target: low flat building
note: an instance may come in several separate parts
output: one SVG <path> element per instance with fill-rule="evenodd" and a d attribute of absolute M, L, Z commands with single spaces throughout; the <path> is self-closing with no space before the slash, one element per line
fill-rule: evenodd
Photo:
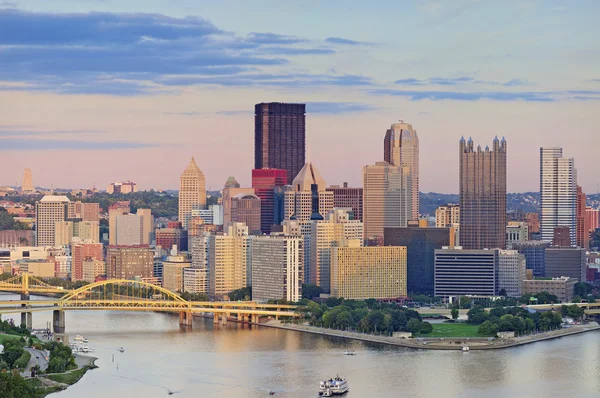
<path fill-rule="evenodd" d="M 435 296 L 442 297 L 453 297 L 465 295 L 484 296 L 495 296 L 498 292 L 499 279 L 498 277 L 499 255 L 499 250 L 464 250 L 460 248 L 451 249 L 446 248 L 435 251 Z"/>
<path fill-rule="evenodd" d="M 543 292 L 547 292 L 558 297 L 562 303 L 571 302 L 574 295 L 574 288 L 576 283 L 578 283 L 577 279 L 566 277 L 559 277 L 557 278 L 537 278 L 523 281 L 523 294 L 531 294 L 531 295 Z"/>
<path fill-rule="evenodd" d="M 17 264 L 21 273 L 28 272 L 32 276 L 40 278 L 51 278 L 55 276 L 55 264 L 53 261 L 39 260 L 28 261 L 26 260 L 18 260 Z"/>
<path fill-rule="evenodd" d="M 546 274 L 545 276 L 554 278 L 564 276 L 576 279 L 585 283 L 586 277 L 586 271 L 587 265 L 586 254 L 586 250 L 582 248 L 572 247 L 551 247 L 546 250 Z"/>

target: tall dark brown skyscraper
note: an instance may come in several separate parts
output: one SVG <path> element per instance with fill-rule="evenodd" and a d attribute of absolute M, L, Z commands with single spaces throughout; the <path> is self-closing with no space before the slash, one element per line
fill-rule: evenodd
<path fill-rule="evenodd" d="M 504 137 L 500 143 L 497 137 L 493 141 L 492 151 L 487 146 L 483 151 L 479 145 L 475 150 L 472 138 L 466 142 L 462 137 L 459 144 L 460 170 L 460 245 L 466 249 L 492 249 L 497 248 L 504 249 L 506 245 L 506 157 L 507 145 Z"/>
<path fill-rule="evenodd" d="M 305 164 L 305 104 L 269 103 L 255 104 L 255 169 L 282 169 L 287 170 L 287 184 L 291 184 L 293 180 Z"/>

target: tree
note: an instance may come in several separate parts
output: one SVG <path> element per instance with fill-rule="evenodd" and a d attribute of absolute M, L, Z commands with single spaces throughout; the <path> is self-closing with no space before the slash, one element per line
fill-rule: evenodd
<path fill-rule="evenodd" d="M 420 330 L 420 323 L 417 319 L 413 318 L 409 320 L 407 324 L 407 331 L 413 333 L 418 333 Z"/>
<path fill-rule="evenodd" d="M 419 328 L 419 332 L 422 334 L 430 334 L 433 330 L 433 329 L 432 325 L 428 322 L 421 322 Z"/>
<path fill-rule="evenodd" d="M 468 311 L 467 315 L 468 317 L 468 323 L 478 325 L 482 323 L 487 320 L 488 316 L 488 315 L 485 311 L 481 306 L 477 305 Z"/>
<path fill-rule="evenodd" d="M 459 315 L 459 309 L 455 307 L 453 307 L 451 311 L 451 316 L 453 320 L 454 320 L 458 319 Z"/>
<path fill-rule="evenodd" d="M 471 307 L 472 302 L 471 298 L 465 296 L 461 296 L 459 300 L 459 307 L 462 309 L 467 309 Z"/>
<path fill-rule="evenodd" d="M 498 330 L 498 326 L 489 321 L 485 321 L 479 326 L 478 330 L 478 334 L 482 335 L 483 336 L 494 336 L 497 334 Z"/>
<path fill-rule="evenodd" d="M 500 289 L 499 294 L 500 296 L 507 297 L 507 292 L 505 288 L 501 288 L 503 289 Z"/>
<path fill-rule="evenodd" d="M 311 300 L 316 297 L 319 297 L 321 293 L 324 293 L 324 290 L 319 286 L 312 284 L 303 284 L 302 287 L 302 297 Z"/>
<path fill-rule="evenodd" d="M 574 295 L 576 296 L 583 297 L 587 297 L 588 295 L 593 293 L 593 285 L 584 282 L 580 282 L 575 284 L 574 291 Z"/>
<path fill-rule="evenodd" d="M 581 303 L 582 299 L 580 296 L 574 296 L 571 301 L 573 303 Z"/>
<path fill-rule="evenodd" d="M 237 289 L 227 294 L 227 295 L 231 301 L 247 301 L 251 300 L 252 296 L 252 294 L 251 285 L 240 289 Z"/>

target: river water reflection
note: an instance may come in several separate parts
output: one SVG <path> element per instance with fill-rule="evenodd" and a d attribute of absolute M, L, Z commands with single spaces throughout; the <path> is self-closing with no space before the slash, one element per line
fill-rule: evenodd
<path fill-rule="evenodd" d="M 277 397 L 315 397 L 319 380 L 337 374 L 348 378 L 351 391 L 346 397 L 600 397 L 600 332 L 594 332 L 506 350 L 475 352 L 421 351 L 363 343 L 269 328 L 253 328 L 233 323 L 223 326 L 213 326 L 211 319 L 195 318 L 192 330 L 181 330 L 176 316 L 154 313 L 98 312 L 86 311 L 66 313 L 67 332 L 72 336 L 79 334 L 88 337 L 90 347 L 96 350 L 98 369 L 88 372 L 80 382 L 65 391 L 51 396 L 59 398 L 82 397 L 167 397 L 170 390 L 175 397 L 267 397 L 270 390 L 275 391 Z M 33 313 L 34 328 L 44 328 L 51 317 L 51 313 Z M 341 354 L 346 349 L 356 350 L 357 355 L 349 357 Z M 116 351 L 121 345 L 125 348 L 124 354 Z"/>

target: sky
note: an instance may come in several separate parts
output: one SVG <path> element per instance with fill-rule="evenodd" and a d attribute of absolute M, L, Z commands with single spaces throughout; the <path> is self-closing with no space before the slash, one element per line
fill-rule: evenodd
<path fill-rule="evenodd" d="M 458 192 L 458 143 L 461 136 L 473 138 L 475 145 L 490 146 L 495 136 L 507 138 L 509 192 L 539 191 L 539 147 L 563 146 L 565 156 L 575 158 L 579 183 L 588 194 L 600 191 L 596 160 L 600 139 L 597 117 L 600 110 L 600 2 L 589 0 L 576 1 L 394 0 L 371 2 L 344 0 L 286 2 L 271 0 L 147 0 L 143 2 L 127 0 L 0 0 L 0 185 L 21 185 L 24 167 L 31 168 L 35 186 L 103 189 L 112 181 L 133 180 L 143 189 L 177 189 L 180 175 L 193 155 L 206 176 L 208 189 L 220 190 L 230 175 L 249 187 L 253 164 L 254 104 L 261 102 L 299 102 L 307 104 L 307 137 L 313 162 L 328 184 L 362 185 L 362 167 L 383 159 L 383 136 L 392 123 L 402 120 L 413 125 L 420 138 L 420 191 L 454 193 Z"/>

